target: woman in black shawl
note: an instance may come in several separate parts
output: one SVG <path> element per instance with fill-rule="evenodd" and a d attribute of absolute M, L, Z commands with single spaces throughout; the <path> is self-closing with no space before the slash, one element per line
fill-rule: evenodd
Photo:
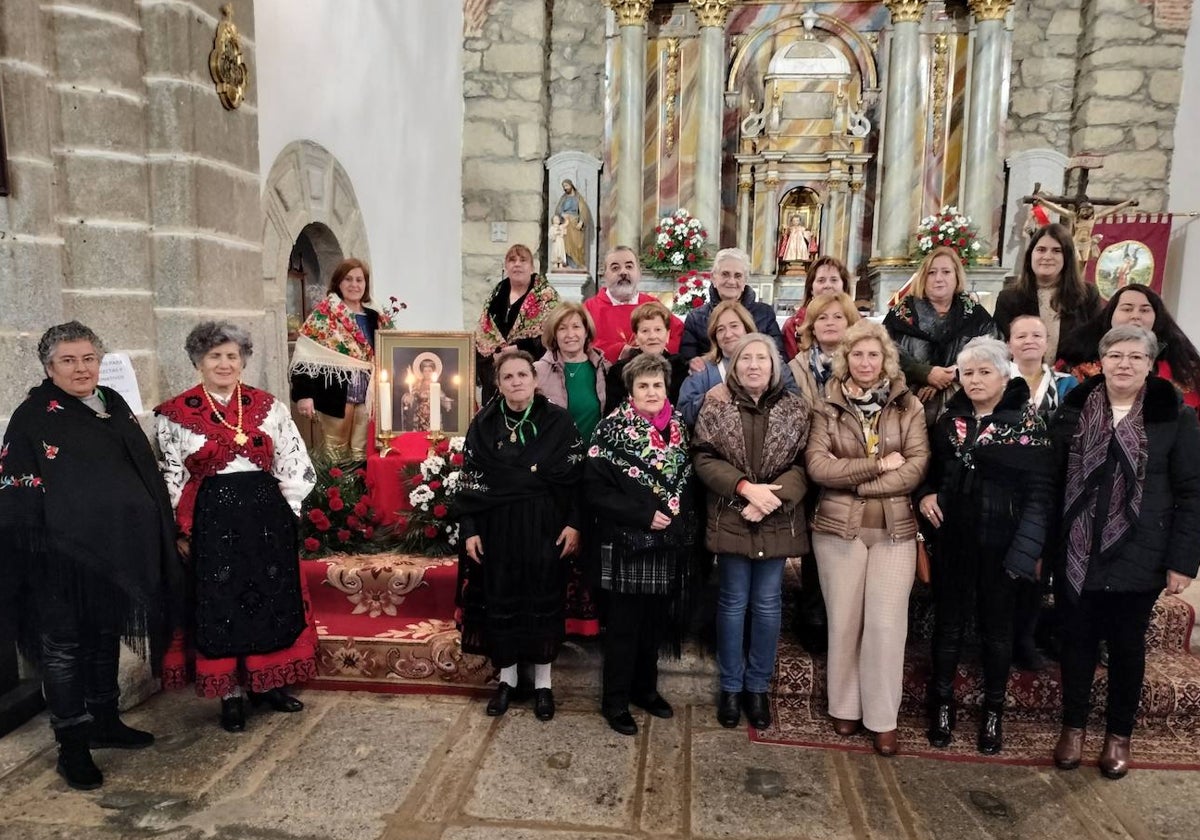
<path fill-rule="evenodd" d="M 129 406 L 116 391 L 98 384 L 103 345 L 91 329 L 75 321 L 49 328 L 38 343 L 38 355 L 47 377 L 12 414 L 0 453 L 0 550 L 12 603 L 0 605 L 0 617 L 17 616 L 21 650 L 40 667 L 52 727 L 60 746 L 57 769 L 71 787 L 84 790 L 100 787 L 104 778 L 93 761 L 89 747 L 143 748 L 153 743 L 153 735 L 124 726 L 118 716 L 118 656 L 122 636 L 141 648 L 148 637 L 152 666 L 159 664 L 172 619 L 179 616 L 180 570 L 174 547 L 175 532 L 168 495 L 149 444 Z"/>
<path fill-rule="evenodd" d="M 563 640 L 567 556 L 577 551 L 579 539 L 576 488 L 582 473 L 583 444 L 570 414 L 537 394 L 533 357 L 522 350 L 504 354 L 497 363 L 496 375 L 500 398 L 487 404 L 473 420 L 466 435 L 465 462 L 455 501 L 463 544 L 459 559 L 458 601 L 463 651 L 487 655 L 500 670 L 499 683 L 486 711 L 493 716 L 506 713 L 516 681 L 519 662 L 534 664 L 534 711 L 539 720 L 551 720 L 555 711 L 550 669 Z"/>

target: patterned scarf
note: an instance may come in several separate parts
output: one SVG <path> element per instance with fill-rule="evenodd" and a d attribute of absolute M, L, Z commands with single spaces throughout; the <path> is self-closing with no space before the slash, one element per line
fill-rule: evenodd
<path fill-rule="evenodd" d="M 819 392 L 825 394 L 826 384 L 832 373 L 832 357 L 823 353 L 819 345 L 814 343 L 809 355 L 809 368 L 812 373 Z"/>
<path fill-rule="evenodd" d="M 890 392 L 891 382 L 885 379 L 872 389 L 855 396 L 852 391 L 858 387 L 848 380 L 843 386 L 843 392 L 849 405 L 855 412 L 862 427 L 868 456 L 878 455 L 880 441 L 878 429 L 882 410 L 886 404 Z"/>
<path fill-rule="evenodd" d="M 374 350 L 353 315 L 337 294 L 331 292 L 328 297 L 318 303 L 302 325 L 297 340 L 290 372 L 348 384 L 358 371 L 372 372 L 374 367 Z M 379 312 L 378 329 L 390 329 L 394 326 L 388 315 Z"/>
<path fill-rule="evenodd" d="M 679 414 L 673 411 L 668 425 L 661 431 L 649 419 L 634 409 L 631 400 L 627 400 L 596 427 L 588 457 L 604 459 L 629 478 L 650 490 L 664 504 L 673 517 L 681 510 L 681 497 L 692 475 L 692 467 L 689 455 L 687 430 Z"/>
<path fill-rule="evenodd" d="M 1102 481 L 1110 458 L 1115 460 L 1107 511 L 1102 512 L 1103 522 L 1099 537 L 1097 558 L 1111 550 L 1130 531 L 1140 514 L 1148 452 L 1143 409 L 1146 387 L 1141 388 L 1129 413 L 1115 427 L 1106 388 L 1102 385 L 1094 388 L 1085 401 L 1068 457 L 1064 517 L 1070 524 L 1067 539 L 1066 569 L 1068 583 L 1077 595 L 1082 592 L 1090 559 L 1097 544 L 1095 533 L 1098 500 Z"/>
<path fill-rule="evenodd" d="M 504 281 L 497 285 L 482 313 L 474 336 L 476 352 L 484 356 L 490 356 L 501 346 L 521 339 L 540 338 L 546 317 L 559 301 L 558 293 L 543 277 L 535 275 L 512 328 L 507 335 L 502 334 L 489 313 L 497 296 L 509 286 Z"/>

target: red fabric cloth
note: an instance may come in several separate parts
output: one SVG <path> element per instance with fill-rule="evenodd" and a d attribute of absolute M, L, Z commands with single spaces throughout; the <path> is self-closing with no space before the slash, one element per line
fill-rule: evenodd
<path fill-rule="evenodd" d="M 797 333 L 804 320 L 807 307 L 802 307 L 785 321 L 781 329 L 783 338 L 785 355 L 785 362 L 790 361 L 798 355 L 799 349 Z"/>
<path fill-rule="evenodd" d="M 430 445 L 428 432 L 407 432 L 393 438 L 387 456 L 381 456 L 374 446 L 375 435 L 371 434 L 366 469 L 366 482 L 367 492 L 373 506 L 379 513 L 381 526 L 396 524 L 399 512 L 409 510 L 408 491 L 405 480 L 405 468 L 418 465 L 428 456 Z"/>
<path fill-rule="evenodd" d="M 583 304 L 595 323 L 596 335 L 593 345 L 602 352 L 610 363 L 617 362 L 622 349 L 632 341 L 631 316 L 638 305 L 659 300 L 656 296 L 640 292 L 635 301 L 627 304 L 616 304 L 612 302 L 606 290 L 602 289 Z M 672 314 L 667 347 L 668 352 L 674 354 L 678 353 L 683 331 L 683 321 Z"/>

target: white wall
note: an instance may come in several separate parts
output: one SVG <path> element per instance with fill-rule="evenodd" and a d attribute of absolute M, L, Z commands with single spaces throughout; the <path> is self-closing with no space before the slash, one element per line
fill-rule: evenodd
<path fill-rule="evenodd" d="M 1184 60 L 1182 91 L 1174 138 L 1174 149 L 1169 187 L 1168 210 L 1178 213 L 1200 211 L 1200 156 L 1195 153 L 1196 138 L 1200 135 L 1200 13 L 1193 20 L 1187 36 Z M 1200 217 L 1176 218 L 1164 284 L 1164 297 L 1181 327 L 1195 344 L 1200 345 Z"/>
<path fill-rule="evenodd" d="M 373 296 L 377 300 L 395 295 L 410 305 L 397 324 L 401 329 L 461 329 L 461 162 L 463 107 L 460 59 L 463 20 L 462 3 L 443 0 L 255 0 L 256 66 L 258 92 L 260 171 L 265 179 L 281 150 L 290 142 L 306 139 L 324 146 L 342 164 L 352 181 L 367 230 L 372 266 Z"/>

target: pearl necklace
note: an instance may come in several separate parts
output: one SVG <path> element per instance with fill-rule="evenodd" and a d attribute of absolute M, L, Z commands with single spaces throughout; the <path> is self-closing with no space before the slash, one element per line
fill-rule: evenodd
<path fill-rule="evenodd" d="M 237 404 L 237 422 L 236 426 L 230 424 L 226 419 L 223 413 L 217 409 L 213 396 L 206 387 L 201 385 L 213 414 L 222 425 L 234 432 L 233 441 L 239 446 L 246 444 L 249 438 L 243 431 L 243 406 L 241 398 L 241 386 L 239 381 L 236 386 L 233 397 Z"/>

